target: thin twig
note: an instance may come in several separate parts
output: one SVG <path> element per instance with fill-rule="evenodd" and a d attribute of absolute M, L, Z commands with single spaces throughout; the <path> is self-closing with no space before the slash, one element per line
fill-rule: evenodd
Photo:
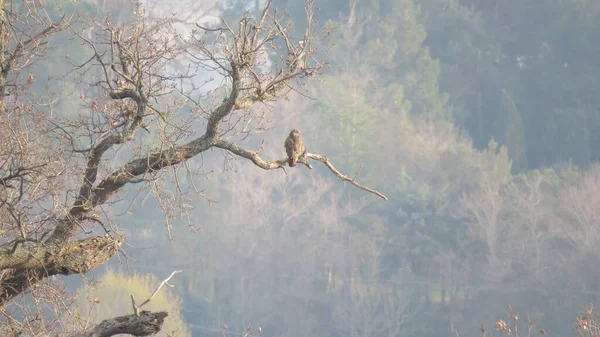
<path fill-rule="evenodd" d="M 353 179 L 346 176 L 339 172 L 331 163 L 327 157 L 315 154 L 309 153 L 305 153 L 305 157 L 320 161 L 326 165 L 333 173 L 341 179 L 345 181 L 349 182 L 353 185 L 361 189 L 374 194 L 387 201 L 388 199 L 386 196 L 375 190 L 360 184 Z"/>

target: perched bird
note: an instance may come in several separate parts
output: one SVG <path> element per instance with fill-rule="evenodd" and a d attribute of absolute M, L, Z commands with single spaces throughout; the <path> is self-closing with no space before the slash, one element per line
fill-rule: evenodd
<path fill-rule="evenodd" d="M 299 157 L 304 153 L 304 147 L 303 142 L 297 129 L 293 129 L 285 141 L 284 144 L 289 161 L 289 167 L 295 167 Z"/>

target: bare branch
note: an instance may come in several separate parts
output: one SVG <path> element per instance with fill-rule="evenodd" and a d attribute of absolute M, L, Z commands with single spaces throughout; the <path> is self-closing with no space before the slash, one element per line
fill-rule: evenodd
<path fill-rule="evenodd" d="M 229 114 L 233 110 L 239 95 L 240 88 L 241 82 L 238 66 L 232 63 L 231 75 L 232 85 L 231 92 L 228 98 L 216 109 L 211 114 L 208 123 L 206 133 L 207 137 L 214 138 L 219 137 L 220 128 L 223 118 Z"/>
<path fill-rule="evenodd" d="M 156 151 L 144 157 L 133 160 L 116 170 L 101 181 L 96 187 L 92 189 L 90 196 L 85 204 L 75 203 L 71 209 L 67 218 L 58 223 L 53 233 L 49 238 L 49 242 L 60 242 L 64 241 L 73 235 L 77 228 L 77 221 L 83 218 L 85 214 L 95 207 L 104 203 L 114 194 L 127 184 L 140 181 L 136 177 L 146 174 L 157 172 L 167 167 L 179 164 L 192 157 L 212 147 L 214 143 L 205 136 L 201 137 L 186 144 L 185 144 L 163 151 Z"/>
<path fill-rule="evenodd" d="M 377 191 L 365 186 L 360 184 L 353 179 L 346 176 L 340 173 L 331 163 L 327 157 L 316 154 L 309 153 L 305 153 L 304 157 L 313 159 L 317 160 L 325 164 L 330 170 L 332 172 L 341 179 L 348 182 L 357 187 L 361 189 L 374 194 L 387 201 L 388 199 L 386 196 Z"/>
<path fill-rule="evenodd" d="M 157 294 L 164 284 L 170 287 L 175 287 L 171 285 L 168 282 L 175 274 L 183 272 L 183 270 L 176 270 L 171 273 L 169 277 L 162 281 L 155 291 L 153 292 L 151 296 L 142 303 L 140 305 L 136 305 L 135 302 L 133 295 L 131 295 L 132 304 L 135 316 L 139 316 L 139 309 L 146 304 L 150 302 L 153 297 Z"/>
<path fill-rule="evenodd" d="M 63 16 L 59 22 L 49 24 L 49 25 L 33 36 L 23 41 L 19 41 L 14 49 L 6 55 L 0 55 L 0 97 L 6 96 L 7 77 L 16 64 L 25 54 L 27 50 L 32 44 L 35 48 L 47 43 L 48 36 L 66 27 Z M 0 38 L 1 52 L 2 54 L 9 43 L 6 38 Z M 3 31 L 7 30 L 8 19 L 3 18 L 0 23 L 3 27 L 0 28 Z M 0 15 L 7 15 L 4 10 Z"/>
<path fill-rule="evenodd" d="M 259 156 L 257 152 L 247 150 L 243 148 L 232 142 L 222 140 L 215 144 L 215 146 L 221 148 L 230 152 L 234 154 L 245 158 L 250 160 L 257 166 L 263 169 L 268 170 L 282 168 L 288 164 L 288 158 L 286 158 L 270 162 L 265 161 Z"/>
<path fill-rule="evenodd" d="M 288 165 L 288 158 L 286 158 L 270 162 L 263 160 L 256 152 L 244 149 L 234 143 L 222 140 L 214 145 L 214 146 L 227 150 L 234 154 L 252 161 L 257 166 L 263 169 L 268 170 L 282 168 Z M 351 178 L 341 173 L 334 167 L 326 156 L 309 153 L 304 153 L 304 155 L 300 157 L 298 161 L 311 168 L 310 164 L 306 159 L 312 159 L 320 161 L 326 166 L 339 178 L 350 183 L 355 186 L 361 189 L 374 194 L 385 200 L 389 200 L 386 196 L 375 190 L 360 184 L 356 182 L 355 178 Z"/>
<path fill-rule="evenodd" d="M 290 91 L 297 90 L 293 81 L 318 75 L 323 66 L 312 57 L 314 50 L 310 49 L 311 41 L 317 38 L 313 35 L 314 20 L 313 15 L 314 11 L 312 1 L 307 1 L 307 20 L 309 21 L 303 41 L 292 41 L 288 34 L 291 21 L 278 17 L 277 12 L 272 10 L 268 1 L 265 6 L 261 16 L 257 21 L 246 16 L 240 20 L 236 30 L 225 23 L 226 28 L 214 28 L 210 29 L 197 25 L 207 33 L 217 33 L 216 42 L 212 45 L 208 45 L 204 40 L 192 42 L 198 52 L 192 55 L 198 64 L 212 63 L 221 70 L 231 84 L 228 93 L 222 104 L 209 115 L 206 135 L 211 138 L 222 137 L 220 127 L 225 117 L 237 111 L 251 107 L 253 104 L 270 102 L 286 96 Z M 281 69 L 267 72 L 261 69 L 268 50 L 275 52 L 279 60 Z M 283 42 L 285 46 L 285 52 L 281 53 L 275 41 Z M 248 112 L 240 112 L 240 119 L 248 116 Z M 213 46 L 217 45 L 225 47 L 221 51 Z"/>

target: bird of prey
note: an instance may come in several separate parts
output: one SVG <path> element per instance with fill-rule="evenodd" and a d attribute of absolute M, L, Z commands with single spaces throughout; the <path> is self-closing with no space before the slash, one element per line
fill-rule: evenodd
<path fill-rule="evenodd" d="M 293 129 L 285 141 L 284 144 L 289 161 L 289 167 L 295 167 L 299 157 L 304 153 L 304 145 L 299 132 L 297 129 Z"/>

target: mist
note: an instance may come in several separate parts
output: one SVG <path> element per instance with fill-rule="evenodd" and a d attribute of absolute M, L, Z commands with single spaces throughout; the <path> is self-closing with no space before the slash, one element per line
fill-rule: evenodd
<path fill-rule="evenodd" d="M 317 2 L 319 27 L 330 32 L 317 49 L 328 65 L 321 77 L 264 110 L 273 121 L 269 129 L 238 142 L 272 160 L 285 157 L 283 142 L 292 128 L 300 129 L 307 151 L 326 155 L 339 170 L 388 196 L 387 202 L 340 180 L 321 163 L 266 172 L 243 158 L 232 159 L 224 150 L 213 149 L 187 165 L 206 174 L 187 179 L 183 168 L 180 181 L 161 184 L 166 194 L 179 189 L 200 192 L 188 195 L 186 211 L 166 220 L 170 209 L 149 194 L 140 198 L 135 185 L 127 190 L 114 212 L 120 215 L 114 226 L 128 237 L 127 258 L 113 259 L 109 268 L 153 275 L 162 280 L 174 270 L 183 270 L 168 293 L 177 297 L 183 321 L 191 336 L 238 336 L 260 327 L 262 337 L 325 336 L 382 337 L 413 336 L 481 336 L 481 323 L 490 336 L 503 333 L 500 319 L 518 327 L 534 336 L 542 329 L 555 336 L 577 336 L 573 329 L 580 311 L 599 300 L 600 222 L 600 94 L 600 1 L 547 1 L 346 0 Z M 256 17 L 260 2 L 246 1 L 215 2 L 179 1 L 194 6 L 181 21 L 220 25 L 215 16 L 234 23 L 247 9 Z M 305 15 L 302 2 L 278 0 L 272 4 L 291 13 L 295 37 L 301 40 Z M 156 4 L 149 13 L 157 17 L 178 11 Z M 98 278 L 106 271 L 104 266 L 89 274 Z M 79 279 L 69 283 L 74 289 L 82 286 Z M 199 73 L 199 83 L 212 75 Z"/>

